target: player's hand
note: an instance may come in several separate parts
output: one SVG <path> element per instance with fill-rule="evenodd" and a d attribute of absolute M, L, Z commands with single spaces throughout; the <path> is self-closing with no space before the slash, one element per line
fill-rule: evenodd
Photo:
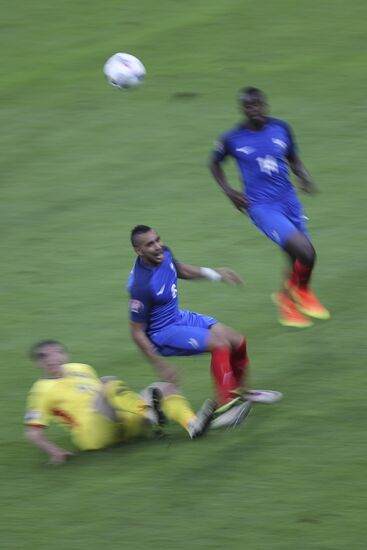
<path fill-rule="evenodd" d="M 222 281 L 228 284 L 242 286 L 244 283 L 242 279 L 240 278 L 238 274 L 231 270 L 226 268 L 219 268 L 215 270 L 221 275 Z"/>
<path fill-rule="evenodd" d="M 160 376 L 163 382 L 164 382 L 178 386 L 179 382 L 179 377 L 178 372 L 175 367 L 174 367 L 170 365 L 164 365 L 159 368 Z"/>
<path fill-rule="evenodd" d="M 300 189 L 305 193 L 312 195 L 314 195 L 318 193 L 318 189 L 317 189 L 315 184 L 311 181 L 301 181 L 300 184 Z"/>
<path fill-rule="evenodd" d="M 59 465 L 65 463 L 68 457 L 74 456 L 75 453 L 66 450 L 62 448 L 56 447 L 54 447 L 49 453 L 49 464 L 55 465 Z"/>
<path fill-rule="evenodd" d="M 241 192 L 234 189 L 232 189 L 226 193 L 228 197 L 236 208 L 242 212 L 246 212 L 249 205 L 248 201 L 245 196 Z"/>

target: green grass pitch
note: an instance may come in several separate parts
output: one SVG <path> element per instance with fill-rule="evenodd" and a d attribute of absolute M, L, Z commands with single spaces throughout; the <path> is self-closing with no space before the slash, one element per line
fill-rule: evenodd
<path fill-rule="evenodd" d="M 0 88 L 2 173 L 0 202 L 2 294 L 1 303 L 1 546 L 7 549 L 148 549 L 365 550 L 366 493 L 366 196 L 365 111 L 366 79 L 365 30 L 367 11 L 365 0 L 275 0 L 185 0 L 63 1 L 59 2 L 3 0 L 1 11 L 1 84 Z M 210 434 L 206 439 L 191 444 L 179 428 L 171 427 L 169 442 L 147 441 L 112 450 L 81 455 L 59 469 L 44 465 L 44 458 L 24 441 L 22 422 L 25 394 L 37 375 L 26 356 L 29 346 L 40 338 L 57 338 L 68 344 L 75 360 L 92 363 L 102 374 L 117 374 L 138 390 L 155 379 L 151 369 L 135 348 L 128 335 L 127 299 L 124 287 L 134 256 L 129 244 L 129 229 L 138 222 L 153 225 L 181 260 L 200 265 L 231 266 L 247 280 L 243 291 L 215 284 L 181 283 L 181 306 L 217 316 L 247 335 L 250 349 L 252 386 L 279 389 L 285 400 L 272 407 L 257 407 L 246 424 L 231 432 Z M 319 196 L 303 199 L 319 258 L 313 286 L 332 313 L 332 319 L 302 332 L 278 326 L 270 295 L 280 282 L 281 253 L 232 207 L 212 181 L 205 166 L 214 138 L 238 120 L 236 93 L 244 85 L 255 85 L 267 91 L 273 115 L 288 120 L 294 127 L 303 158 L 320 189 Z M 123 93 L 107 85 L 101 70 L 107 57 L 118 50 L 139 56 L 147 67 L 147 82 L 139 89 Z M 176 361 L 182 371 L 184 389 L 196 408 L 211 391 L 207 357 Z M 67 446 L 67 436 L 55 430 L 52 437 Z M 238 180 L 234 169 L 230 168 L 232 183 Z"/>

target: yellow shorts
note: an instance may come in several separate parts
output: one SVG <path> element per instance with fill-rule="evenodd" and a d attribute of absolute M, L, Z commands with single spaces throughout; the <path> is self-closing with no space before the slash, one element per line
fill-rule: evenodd
<path fill-rule="evenodd" d="M 121 429 L 120 425 L 114 422 L 97 411 L 89 410 L 79 416 L 77 425 L 72 428 L 71 433 L 71 437 L 74 444 L 81 450 L 96 450 L 111 446 L 118 443 L 121 439 L 120 435 Z"/>

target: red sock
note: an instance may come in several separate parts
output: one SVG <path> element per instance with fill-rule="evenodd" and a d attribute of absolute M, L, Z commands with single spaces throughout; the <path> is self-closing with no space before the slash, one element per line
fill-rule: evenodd
<path fill-rule="evenodd" d="M 296 260 L 294 266 L 289 282 L 292 285 L 301 288 L 307 288 L 312 274 L 313 266 L 308 266 L 303 264 Z"/>
<path fill-rule="evenodd" d="M 232 369 L 236 382 L 238 388 L 246 388 L 247 368 L 249 363 L 249 359 L 247 353 L 247 349 L 246 340 L 244 337 L 242 341 L 238 348 L 232 352 L 231 357 L 231 363 Z"/>
<path fill-rule="evenodd" d="M 233 392 L 238 386 L 237 380 L 231 367 L 231 353 L 229 348 L 224 347 L 212 350 L 211 370 L 215 385 L 217 395 L 218 405 L 221 406 L 233 398 Z"/>

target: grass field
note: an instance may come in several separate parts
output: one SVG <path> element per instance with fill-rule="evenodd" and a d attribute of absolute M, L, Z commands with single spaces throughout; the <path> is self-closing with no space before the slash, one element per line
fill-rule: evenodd
<path fill-rule="evenodd" d="M 6 0 L 2 1 L 0 106 L 2 123 L 1 233 L 2 237 L 1 376 L 1 546 L 5 549 L 149 549 L 360 550 L 366 549 L 366 285 L 366 161 L 364 148 L 366 75 L 365 32 L 367 8 L 364 0 L 280 0 L 114 1 L 65 0 L 60 2 Z M 45 465 L 44 457 L 24 442 L 22 420 L 26 393 L 37 375 L 27 358 L 27 350 L 36 339 L 57 338 L 68 344 L 75 360 L 91 363 L 102 373 L 118 374 L 139 390 L 155 378 L 151 369 L 129 340 L 125 283 L 134 258 L 129 242 L 129 229 L 139 222 L 155 226 L 180 259 L 198 265 L 231 266 L 247 279 L 244 291 L 213 284 L 181 283 L 181 306 L 212 314 L 248 335 L 252 364 L 252 386 L 279 389 L 285 400 L 272 407 L 257 407 L 246 424 L 231 432 L 210 434 L 206 439 L 191 444 L 180 429 L 171 427 L 169 443 L 154 440 L 78 457 L 59 469 Z M 288 120 L 296 131 L 303 159 L 320 187 L 320 195 L 304 199 L 319 260 L 313 286 L 333 315 L 330 321 L 299 332 L 279 326 L 269 296 L 279 282 L 282 265 L 281 253 L 229 204 L 211 180 L 205 164 L 214 138 L 237 121 L 236 90 L 250 83 L 266 90 L 274 116 Z M 142 58 L 149 72 L 144 87 L 124 94 L 106 85 L 102 72 L 103 61 L 111 54 L 122 49 Z M 207 357 L 176 361 L 182 370 L 184 388 L 196 408 L 211 391 Z M 54 439 L 67 446 L 66 434 L 51 430 Z"/>

